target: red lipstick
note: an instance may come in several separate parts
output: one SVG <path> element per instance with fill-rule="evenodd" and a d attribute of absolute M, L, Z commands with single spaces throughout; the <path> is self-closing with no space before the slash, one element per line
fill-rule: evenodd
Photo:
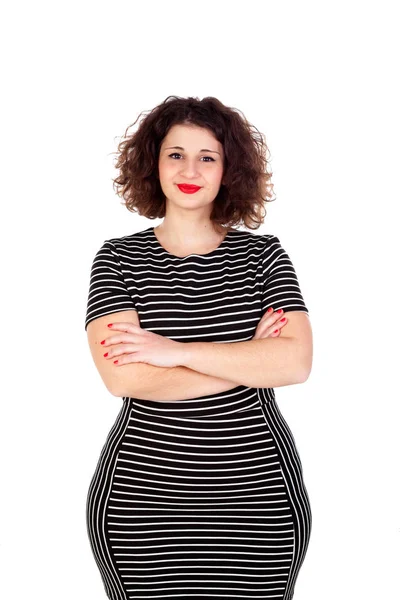
<path fill-rule="evenodd" d="M 197 191 L 202 188 L 200 186 L 184 184 L 178 184 L 178 187 L 182 192 L 191 194 L 197 192 Z"/>

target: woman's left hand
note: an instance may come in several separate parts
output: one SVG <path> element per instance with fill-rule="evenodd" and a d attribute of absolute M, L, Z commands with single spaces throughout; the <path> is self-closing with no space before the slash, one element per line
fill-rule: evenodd
<path fill-rule="evenodd" d="M 123 322 L 117 322 L 108 328 L 112 331 L 119 331 L 123 332 L 106 338 L 102 344 L 108 354 L 105 360 L 113 360 L 114 363 L 117 358 L 116 366 L 132 363 L 136 363 L 140 362 L 149 364 L 160 367 L 173 367 L 182 365 L 186 344 L 178 342 L 144 329 L 131 323 Z"/>

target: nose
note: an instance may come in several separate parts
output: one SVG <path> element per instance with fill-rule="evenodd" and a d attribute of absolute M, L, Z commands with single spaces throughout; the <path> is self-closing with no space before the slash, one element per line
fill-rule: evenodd
<path fill-rule="evenodd" d="M 187 179 L 192 178 L 194 179 L 198 176 L 199 172 L 199 168 L 197 159 L 189 160 L 191 159 L 186 159 L 180 170 L 180 171 L 184 177 L 189 178 Z"/>

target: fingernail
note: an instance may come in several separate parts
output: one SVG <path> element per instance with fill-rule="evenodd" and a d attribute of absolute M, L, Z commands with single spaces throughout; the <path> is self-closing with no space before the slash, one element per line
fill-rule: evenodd
<path fill-rule="evenodd" d="M 105 340 L 104 340 L 102 341 L 101 342 L 102 346 L 105 342 Z"/>
<path fill-rule="evenodd" d="M 276 311 L 277 313 L 278 314 L 282 314 L 284 312 L 282 311 L 284 310 L 280 309 Z"/>
<path fill-rule="evenodd" d="M 103 355 L 105 357 L 107 357 L 108 356 L 108 352 Z"/>
<path fill-rule="evenodd" d="M 285 322 L 286 320 L 286 318 L 283 318 L 279 321 L 281 322 Z"/>
<path fill-rule="evenodd" d="M 113 325 L 111 324 L 106 325 L 109 327 L 110 327 Z"/>
<path fill-rule="evenodd" d="M 277 333 L 279 330 L 278 329 L 273 332 L 273 333 Z"/>
<path fill-rule="evenodd" d="M 114 362 L 114 364 L 118 363 L 118 360 L 112 361 Z"/>
<path fill-rule="evenodd" d="M 273 309 L 271 306 L 269 309 L 268 307 L 267 313 L 269 313 L 273 311 Z"/>

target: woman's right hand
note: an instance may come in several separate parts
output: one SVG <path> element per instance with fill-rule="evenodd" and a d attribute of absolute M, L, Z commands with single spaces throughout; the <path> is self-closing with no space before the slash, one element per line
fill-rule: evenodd
<path fill-rule="evenodd" d="M 263 339 L 269 337 L 279 337 L 281 329 L 287 324 L 288 320 L 287 318 L 282 324 L 281 320 L 284 316 L 284 312 L 278 314 L 278 313 L 273 311 L 269 313 L 267 311 L 262 318 L 257 326 L 255 334 L 252 339 Z M 277 333 L 273 333 L 277 330 Z"/>

